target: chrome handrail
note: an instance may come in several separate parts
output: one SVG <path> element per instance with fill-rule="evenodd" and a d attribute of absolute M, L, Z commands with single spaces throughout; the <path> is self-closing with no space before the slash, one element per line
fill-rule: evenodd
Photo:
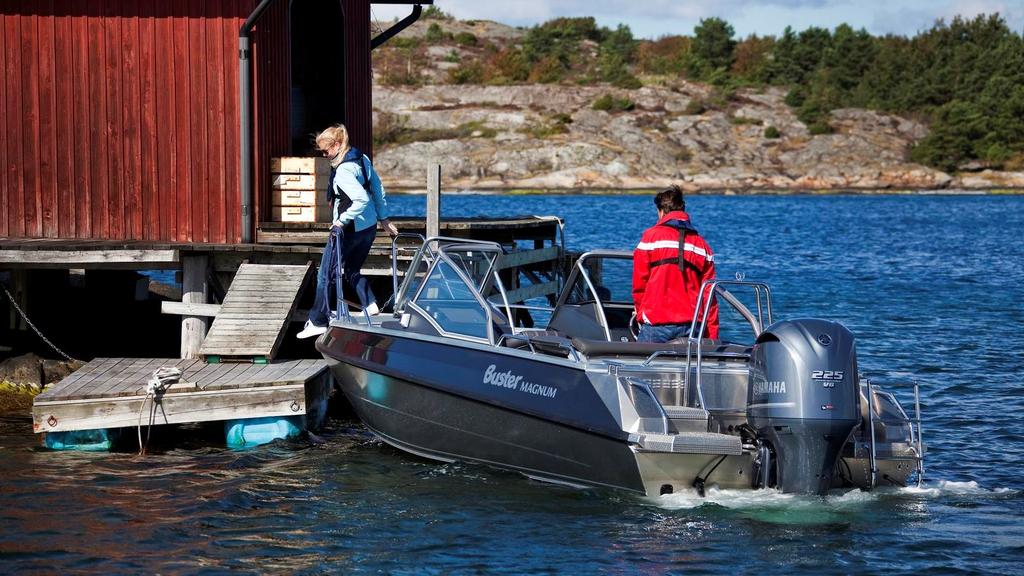
<path fill-rule="evenodd" d="M 714 299 L 714 294 L 721 294 L 726 301 L 750 322 L 755 334 L 755 340 L 765 328 L 763 313 L 767 311 L 768 325 L 772 324 L 771 290 L 766 283 L 741 280 L 721 280 L 717 279 L 703 281 L 698 292 L 698 296 L 694 306 L 694 316 L 690 324 L 690 330 L 687 340 L 687 362 L 684 380 L 684 385 L 688 387 L 693 345 L 696 344 L 696 373 L 698 394 L 702 396 L 702 379 L 703 335 L 706 329 L 711 305 Z M 749 310 L 727 290 L 719 287 L 724 285 L 739 286 L 748 286 L 753 287 L 757 301 L 758 316 L 755 324 Z M 761 303 L 761 292 L 763 288 L 765 295 L 765 307 L 763 311 Z M 698 322 L 700 318 L 700 327 L 695 340 L 694 333 Z"/>
<path fill-rule="evenodd" d="M 392 239 L 391 246 L 392 279 L 393 288 L 392 297 L 395 301 L 397 307 L 398 286 L 397 251 L 397 243 L 399 239 L 403 237 L 410 238 L 418 238 L 421 243 L 421 248 L 425 240 L 424 235 L 417 233 L 404 232 L 396 234 Z"/>
<path fill-rule="evenodd" d="M 918 474 L 918 487 L 922 487 L 923 478 L 925 471 L 923 461 L 924 457 L 921 424 L 921 417 L 919 393 L 919 386 L 915 381 L 914 386 L 915 410 L 915 421 L 917 429 L 916 440 L 917 438 Z"/>
<path fill-rule="evenodd" d="M 866 378 L 868 402 L 869 429 L 870 447 L 869 461 L 870 473 L 870 489 L 874 489 L 876 486 L 877 467 L 875 430 L 874 423 L 875 401 L 872 381 Z"/>
<path fill-rule="evenodd" d="M 500 347 L 506 339 L 510 339 L 521 340 L 527 342 L 530 348 L 531 353 L 537 353 L 531 338 L 520 334 L 511 334 L 503 333 L 498 339 L 494 346 Z M 553 342 L 547 342 L 554 345 L 560 349 L 564 349 L 568 351 L 568 355 L 572 361 L 579 363 L 581 360 L 578 352 L 571 345 L 560 342 Z"/>

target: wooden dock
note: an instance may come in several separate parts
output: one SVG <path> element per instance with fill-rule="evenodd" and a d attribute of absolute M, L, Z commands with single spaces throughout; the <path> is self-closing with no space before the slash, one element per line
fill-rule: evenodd
<path fill-rule="evenodd" d="M 147 402 L 156 403 L 155 425 L 226 420 L 307 415 L 325 405 L 333 384 L 325 361 L 309 359 L 285 361 L 269 364 L 210 364 L 195 359 L 127 358 L 102 358 L 94 360 L 56 384 L 49 387 L 36 397 L 33 408 L 33 428 L 36 433 L 132 427 L 139 426 L 140 412 L 149 413 Z M 167 366 L 182 369 L 182 377 L 162 393 L 147 396 L 147 383 L 156 369 Z"/>
<path fill-rule="evenodd" d="M 274 361 L 292 322 L 306 318 L 297 308 L 305 287 L 312 287 L 313 263 L 319 263 L 330 225 L 325 223 L 263 223 L 258 224 L 256 244 L 182 243 L 134 240 L 36 239 L 0 239 L 0 269 L 9 270 L 14 301 L 28 311 L 30 275 L 45 269 L 109 270 L 180 269 L 181 300 L 162 301 L 160 311 L 181 316 L 181 358 L 98 358 L 35 397 L 32 426 L 37 433 L 57 433 L 139 427 L 140 415 L 153 414 L 152 425 L 221 421 L 247 421 L 304 416 L 307 428 L 319 425 L 334 382 L 323 360 Z M 562 220 L 552 217 L 520 216 L 501 218 L 460 218 L 429 222 L 424 218 L 392 218 L 401 231 L 427 235 L 427 227 L 442 236 L 499 242 L 506 250 L 501 270 L 510 302 L 555 295 L 565 260 Z M 380 233 L 361 272 L 373 278 L 379 299 L 385 300 L 391 291 L 392 258 L 390 237 Z M 183 371 L 181 379 L 162 392 L 147 395 L 147 384 L 156 369 L 175 366 Z M 397 255 L 397 276 L 402 277 L 418 244 L 413 238 L 403 238 L 405 250 Z M 78 282 L 88 282 L 83 271 Z"/>

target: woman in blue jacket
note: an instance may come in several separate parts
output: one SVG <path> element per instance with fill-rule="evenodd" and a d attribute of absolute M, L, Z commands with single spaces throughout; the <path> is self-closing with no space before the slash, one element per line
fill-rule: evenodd
<path fill-rule="evenodd" d="M 376 227 L 378 220 L 386 232 L 393 237 L 398 234 L 398 230 L 388 219 L 386 195 L 379 177 L 368 158 L 357 149 L 349 145 L 348 133 L 344 125 L 339 124 L 323 130 L 315 139 L 317 147 L 329 160 L 332 167 L 328 193 L 333 202 L 333 222 L 328 242 L 325 248 L 318 274 L 316 298 L 305 327 L 297 336 L 303 338 L 323 334 L 330 320 L 330 302 L 328 291 L 332 281 L 332 271 L 337 260 L 335 248 L 340 237 L 345 283 L 354 289 L 364 309 L 370 314 L 377 314 L 379 309 L 367 278 L 360 273 L 376 235 Z"/>

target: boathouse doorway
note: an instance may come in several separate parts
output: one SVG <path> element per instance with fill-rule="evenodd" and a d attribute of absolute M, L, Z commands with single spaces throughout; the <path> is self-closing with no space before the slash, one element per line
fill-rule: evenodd
<path fill-rule="evenodd" d="M 291 89 L 290 94 L 290 120 L 291 154 L 302 156 L 313 156 L 317 154 L 313 140 L 315 133 L 333 124 L 344 122 L 345 92 L 343 41 L 344 19 L 340 2 L 293 2 L 290 6 Z"/>

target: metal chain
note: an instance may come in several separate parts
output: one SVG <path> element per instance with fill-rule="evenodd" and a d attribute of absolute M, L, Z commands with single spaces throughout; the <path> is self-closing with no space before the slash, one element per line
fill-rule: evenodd
<path fill-rule="evenodd" d="M 0 283 L 10 302 L 24 320 L 37 334 L 42 340 L 62 356 L 68 360 L 74 362 L 79 362 L 79 361 L 71 357 L 51 342 L 30 320 L 22 309 L 18 305 L 14 298 L 8 290 L 6 284 Z"/>

